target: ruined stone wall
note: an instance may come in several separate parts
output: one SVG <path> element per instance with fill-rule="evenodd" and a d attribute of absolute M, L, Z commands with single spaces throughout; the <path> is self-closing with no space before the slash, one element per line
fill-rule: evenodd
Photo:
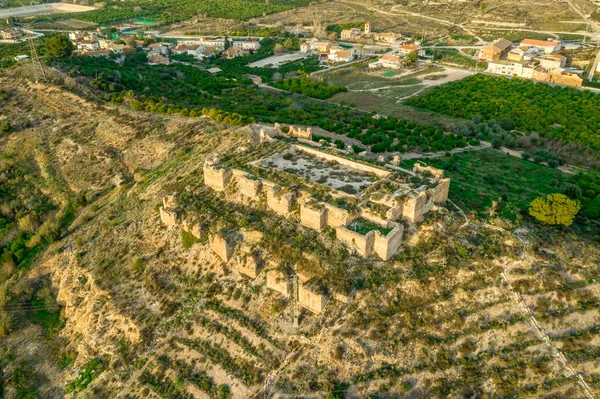
<path fill-rule="evenodd" d="M 423 216 L 423 208 L 425 204 L 426 200 L 426 195 L 424 192 L 420 192 L 414 197 L 409 198 L 405 201 L 403 211 L 403 217 L 404 217 L 413 223 L 420 222 Z"/>
<path fill-rule="evenodd" d="M 285 296 L 289 296 L 291 292 L 291 284 L 288 277 L 284 274 L 278 271 L 274 270 L 269 270 L 267 273 L 266 283 L 267 288 L 277 291 Z"/>
<path fill-rule="evenodd" d="M 347 210 L 342 209 L 328 204 L 322 204 L 326 209 L 326 224 L 333 228 L 344 227 L 348 225 L 352 220 L 352 218 Z"/>
<path fill-rule="evenodd" d="M 361 208 L 360 211 L 360 216 L 363 218 L 383 227 L 388 227 L 391 222 L 390 220 L 384 219 L 373 213 L 367 208 Z"/>
<path fill-rule="evenodd" d="M 312 129 L 310 128 L 303 129 L 299 128 L 295 128 L 294 126 L 290 126 L 289 135 L 296 138 L 301 139 L 308 140 L 312 141 Z"/>
<path fill-rule="evenodd" d="M 445 178 L 440 180 L 438 185 L 435 187 L 434 196 L 434 202 L 442 204 L 446 202 L 448 198 L 450 184 L 450 180 L 449 178 Z"/>
<path fill-rule="evenodd" d="M 162 222 L 168 227 L 172 227 L 177 225 L 177 215 L 175 211 L 173 210 L 169 210 L 165 209 L 162 205 L 159 209 L 160 217 Z"/>
<path fill-rule="evenodd" d="M 234 247 L 228 242 L 226 238 L 219 234 L 209 236 L 209 244 L 212 251 L 220 258 L 226 263 L 230 260 L 232 256 L 234 251 Z"/>
<path fill-rule="evenodd" d="M 365 257 L 369 256 L 373 253 L 374 241 L 374 233 L 372 230 L 365 235 L 352 231 L 344 227 L 337 227 L 336 230 L 336 238 L 346 245 L 351 249 L 356 251 L 360 255 Z"/>
<path fill-rule="evenodd" d="M 434 177 L 436 181 L 438 181 L 444 178 L 444 170 L 439 169 L 429 166 L 424 166 L 418 163 L 415 163 L 413 170 L 416 173 L 421 173 L 425 172 L 429 173 Z"/>
<path fill-rule="evenodd" d="M 320 294 L 311 290 L 311 288 L 303 284 L 299 284 L 298 289 L 298 303 L 302 306 L 315 313 L 320 313 L 324 308 L 328 298 L 327 296 Z"/>
<path fill-rule="evenodd" d="M 327 209 L 322 206 L 317 205 L 313 204 L 302 204 L 300 208 L 300 220 L 302 225 L 306 227 L 320 231 L 326 226 L 327 222 Z"/>
<path fill-rule="evenodd" d="M 240 171 L 234 170 L 234 175 L 236 179 L 238 184 L 237 186 L 239 193 L 243 196 L 252 200 L 258 201 L 262 188 L 262 179 L 254 178 L 246 173 Z"/>
<path fill-rule="evenodd" d="M 382 260 L 387 261 L 397 253 L 401 247 L 404 229 L 403 225 L 398 225 L 384 237 L 379 231 L 375 231 L 374 236 L 374 253 L 382 259 Z"/>
<path fill-rule="evenodd" d="M 208 161 L 206 161 L 203 168 L 204 174 L 204 180 L 205 184 L 217 191 L 223 191 L 228 183 L 232 176 L 232 169 L 222 169 L 216 166 Z"/>
<path fill-rule="evenodd" d="M 298 151 L 302 151 L 309 154 L 313 155 L 319 158 L 331 161 L 334 161 L 342 165 L 361 171 L 373 173 L 379 177 L 385 177 L 391 174 L 391 172 L 378 168 L 353 161 L 327 153 L 313 149 L 308 147 L 300 146 L 293 146 Z"/>
<path fill-rule="evenodd" d="M 351 299 L 352 294 L 347 294 L 338 292 L 334 292 L 333 296 L 335 300 L 345 304 L 349 303 Z"/>
<path fill-rule="evenodd" d="M 387 211 L 386 216 L 388 220 L 395 221 L 402 217 L 402 216 L 404 205 L 402 202 L 399 206 L 396 206 L 392 207 Z"/>
<path fill-rule="evenodd" d="M 182 224 L 182 229 L 187 232 L 193 235 L 195 238 L 200 239 L 201 237 L 202 232 L 198 223 L 189 221 L 188 220 L 184 220 Z"/>
<path fill-rule="evenodd" d="M 426 194 L 426 198 L 425 202 L 423 206 L 422 214 L 424 215 L 431 211 L 434 205 L 434 189 L 427 189 L 425 193 Z"/>
<path fill-rule="evenodd" d="M 237 267 L 239 272 L 253 279 L 256 278 L 260 271 L 260 260 L 258 256 L 255 252 L 248 252 L 250 253 L 245 253 L 237 258 Z"/>
<path fill-rule="evenodd" d="M 286 193 L 278 196 L 279 191 L 282 188 L 270 182 L 264 182 L 263 185 L 267 198 L 267 203 L 268 207 L 280 215 L 285 216 L 291 211 L 295 203 L 295 196 L 291 193 Z"/>

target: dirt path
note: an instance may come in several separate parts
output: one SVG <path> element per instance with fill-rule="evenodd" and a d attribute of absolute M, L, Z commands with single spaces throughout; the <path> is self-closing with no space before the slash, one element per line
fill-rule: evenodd
<path fill-rule="evenodd" d="M 398 12 L 389 12 L 378 9 L 374 7 L 370 7 L 370 9 L 376 12 L 381 13 L 387 15 L 400 15 L 404 14 L 422 18 L 427 19 L 447 25 L 454 26 L 460 28 L 466 32 L 473 36 L 477 39 L 479 43 L 485 43 L 485 41 L 471 30 L 462 24 L 455 23 L 451 21 L 441 19 L 417 13 L 401 10 Z M 396 11 L 398 7 L 402 7 L 400 5 L 396 5 L 390 9 Z"/>

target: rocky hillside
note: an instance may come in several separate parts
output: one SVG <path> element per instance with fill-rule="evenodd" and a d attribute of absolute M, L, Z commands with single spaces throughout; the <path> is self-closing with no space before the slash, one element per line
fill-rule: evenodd
<path fill-rule="evenodd" d="M 97 100 L 65 77 L 36 85 L 22 68 L 0 78 L 0 122 L 8 122 L 12 128 L 0 140 L 0 395 L 9 398 L 106 398 L 393 397 L 560 397 L 587 398 L 600 395 L 600 373 L 597 368 L 599 315 L 598 266 L 600 251 L 589 239 L 524 225 L 518 227 L 499 220 L 495 227 L 453 209 L 430 214 L 411 243 L 390 262 L 360 258 L 338 247 L 327 230 L 320 235 L 298 226 L 293 215 L 289 219 L 229 202 L 230 192 L 216 194 L 203 185 L 202 165 L 208 157 L 251 145 L 253 139 L 249 128 L 229 128 L 204 119 L 138 113 Z M 158 210 L 163 196 L 179 192 L 181 212 L 213 228 L 236 228 L 250 246 L 259 246 L 268 256 L 301 262 L 310 249 L 313 268 L 328 282 L 348 281 L 355 294 L 347 304 L 331 298 L 321 315 L 302 310 L 299 328 L 294 328 L 290 301 L 265 288 L 264 273 L 252 280 L 240 275 L 232 260 L 226 264 L 210 250 L 206 237 L 196 238 L 161 223 Z"/>

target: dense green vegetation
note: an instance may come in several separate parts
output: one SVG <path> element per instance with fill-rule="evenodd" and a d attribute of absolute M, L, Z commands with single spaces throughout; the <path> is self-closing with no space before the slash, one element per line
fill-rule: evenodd
<path fill-rule="evenodd" d="M 66 385 L 65 390 L 67 392 L 75 392 L 83 390 L 97 377 L 106 370 L 107 366 L 107 362 L 103 359 L 99 358 L 93 358 L 86 363 L 80 371 L 78 377 Z"/>
<path fill-rule="evenodd" d="M 29 55 L 30 51 L 27 43 L 20 42 L 13 44 L 0 43 L 0 69 L 9 67 L 14 66 L 17 62 L 13 58 L 19 55 Z"/>
<path fill-rule="evenodd" d="M 591 220 L 600 220 L 600 178 L 597 174 L 581 172 L 573 176 L 569 180 L 570 185 L 566 186 L 563 191 L 566 194 L 571 198 L 579 200 L 582 204 L 582 208 L 580 215 Z"/>
<path fill-rule="evenodd" d="M 272 0 L 268 2 L 257 0 L 212 0 L 204 1 L 192 0 L 143 0 L 124 3 L 118 0 L 108 0 L 102 9 L 92 11 L 84 13 L 43 16 L 35 19 L 40 20 L 53 20 L 72 17 L 83 20 L 105 25 L 128 21 L 141 18 L 154 20 L 168 24 L 184 20 L 202 14 L 207 14 L 214 17 L 228 18 L 242 20 L 266 14 L 284 11 L 291 8 L 308 5 L 309 0 Z"/>
<path fill-rule="evenodd" d="M 212 119 L 233 124 L 247 123 L 255 120 L 266 123 L 276 122 L 318 126 L 326 130 L 353 138 L 370 147 L 373 152 L 421 150 L 425 152 L 432 151 L 445 151 L 471 144 L 479 144 L 479 140 L 473 137 L 469 138 L 451 133 L 447 134 L 441 129 L 395 119 L 374 119 L 370 115 L 348 108 L 295 96 L 286 95 L 256 88 L 249 79 L 238 79 L 243 73 L 254 72 L 259 75 L 263 70 L 274 71 L 268 68 L 247 68 L 241 64 L 247 62 L 241 58 L 230 60 L 220 60 L 218 66 L 224 70 L 223 74 L 213 76 L 191 65 L 173 64 L 166 66 L 148 66 L 143 52 L 128 57 L 125 63 L 121 66 L 110 60 L 87 57 L 79 57 L 60 60 L 60 65 L 72 75 L 95 76 L 92 85 L 103 91 L 105 100 L 129 104 L 133 109 L 159 113 L 178 113 L 185 116 L 209 115 Z"/>
<path fill-rule="evenodd" d="M 523 160 L 492 149 L 465 152 L 425 161 L 435 167 L 444 169 L 446 176 L 452 179 L 450 197 L 463 209 L 487 215 L 493 209 L 506 219 L 513 220 L 521 215 L 527 215 L 532 200 L 554 193 L 562 192 L 581 203 L 581 210 L 574 221 L 581 226 L 598 219 L 600 215 L 600 177 L 592 173 L 581 173 L 572 176 L 551 167 Z M 412 167 L 414 160 L 401 162 L 406 167 Z"/>
<path fill-rule="evenodd" d="M 304 78 L 302 79 L 291 79 L 279 80 L 274 83 L 273 86 L 278 88 L 296 93 L 307 95 L 309 97 L 319 99 L 327 99 L 338 93 L 347 91 L 347 88 L 338 86 L 331 86 L 319 81 L 313 81 Z"/>
<path fill-rule="evenodd" d="M 585 145 L 594 150 L 600 150 L 600 95 L 587 91 L 582 91 L 571 88 L 554 87 L 540 83 L 534 83 L 528 80 L 510 79 L 481 75 L 475 75 L 459 81 L 435 88 L 424 95 L 407 100 L 406 104 L 419 108 L 423 108 L 458 117 L 471 118 L 476 115 L 480 115 L 486 120 L 507 118 L 511 120 L 517 130 L 528 132 L 536 132 L 543 136 Z"/>

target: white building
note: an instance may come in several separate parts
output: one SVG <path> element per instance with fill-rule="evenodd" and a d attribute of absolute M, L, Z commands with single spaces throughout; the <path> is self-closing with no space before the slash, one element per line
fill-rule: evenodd
<path fill-rule="evenodd" d="M 233 47 L 240 48 L 244 50 L 253 51 L 260 49 L 261 45 L 259 41 L 257 40 L 234 40 L 233 43 Z"/>

